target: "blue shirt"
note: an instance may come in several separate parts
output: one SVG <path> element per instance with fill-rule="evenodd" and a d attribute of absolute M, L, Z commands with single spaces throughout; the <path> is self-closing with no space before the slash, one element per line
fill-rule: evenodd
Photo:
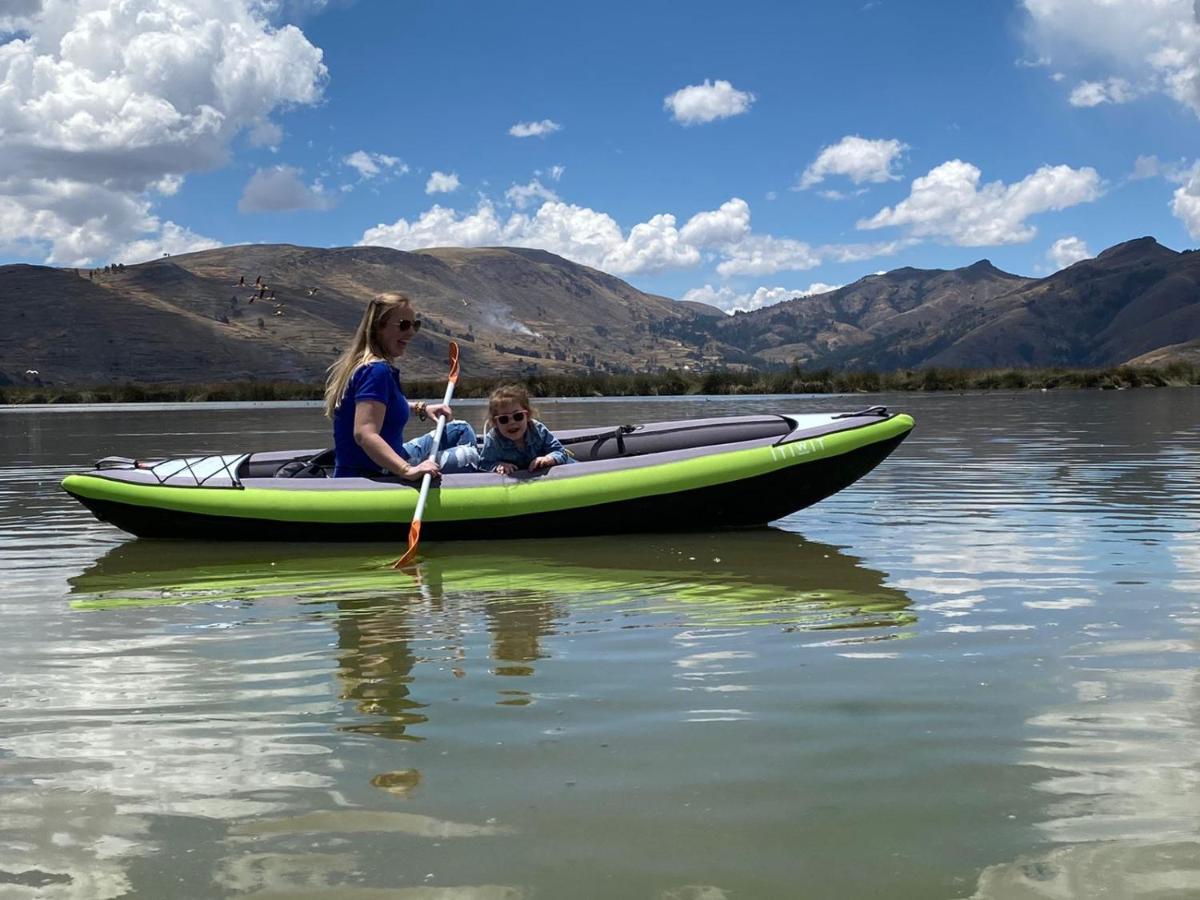
<path fill-rule="evenodd" d="M 503 436 L 494 428 L 489 429 L 485 437 L 479 461 L 479 468 L 485 471 L 493 471 L 498 463 L 505 462 L 512 463 L 520 469 L 526 469 L 535 458 L 546 455 L 554 456 L 557 464 L 574 462 L 558 439 L 539 421 L 530 419 L 524 438 L 524 448 L 519 447 L 515 442 Z"/>
<path fill-rule="evenodd" d="M 385 404 L 385 414 L 380 433 L 386 442 L 402 456 L 403 431 L 410 414 L 410 409 L 401 384 L 398 371 L 386 361 L 377 361 L 359 367 L 354 373 L 333 416 L 333 431 L 335 451 L 335 464 L 334 477 L 361 477 L 385 474 L 383 469 L 370 459 L 354 439 L 354 421 L 356 404 L 360 401 L 372 400 Z"/>

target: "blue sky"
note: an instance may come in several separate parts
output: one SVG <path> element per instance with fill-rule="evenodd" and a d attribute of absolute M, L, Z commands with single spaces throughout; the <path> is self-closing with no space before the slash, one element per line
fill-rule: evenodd
<path fill-rule="evenodd" d="M 1200 240 L 1200 27 L 1192 0 L 1034 0 L 957 3 L 811 0 L 803 3 L 411 3 L 394 0 L 191 0 L 12 0 L 0 6 L 0 261 L 87 265 L 147 259 L 221 244 L 279 242 L 328 247 L 367 243 L 400 247 L 504 244 L 538 246 L 624 278 L 643 290 L 744 310 L 902 266 L 951 269 L 986 257 L 1005 271 L 1042 276 L 1118 242 L 1148 234 L 1179 250 Z"/>

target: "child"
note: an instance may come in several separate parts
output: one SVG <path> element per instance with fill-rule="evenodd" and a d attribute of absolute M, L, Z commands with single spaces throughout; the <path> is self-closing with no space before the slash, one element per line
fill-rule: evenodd
<path fill-rule="evenodd" d="M 487 430 L 478 465 L 481 470 L 510 475 L 520 469 L 536 470 L 574 461 L 559 441 L 541 422 L 533 418 L 534 412 L 524 386 L 512 384 L 499 387 L 489 396 Z"/>

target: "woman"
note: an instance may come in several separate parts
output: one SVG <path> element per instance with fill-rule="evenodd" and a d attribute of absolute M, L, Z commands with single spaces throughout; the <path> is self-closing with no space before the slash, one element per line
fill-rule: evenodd
<path fill-rule="evenodd" d="M 433 435 L 425 435 L 407 443 L 401 443 L 405 425 L 413 412 L 422 420 L 443 415 L 450 419 L 453 410 L 447 404 L 407 400 L 393 362 L 400 357 L 421 326 L 408 297 L 398 292 L 386 292 L 370 301 L 349 345 L 330 368 L 325 395 L 326 413 L 333 421 L 335 452 L 335 477 L 371 477 L 391 473 L 406 481 L 419 481 L 427 473 L 437 477 L 444 471 L 473 470 L 476 457 L 474 429 L 466 422 L 448 421 L 437 460 L 428 459 Z"/>

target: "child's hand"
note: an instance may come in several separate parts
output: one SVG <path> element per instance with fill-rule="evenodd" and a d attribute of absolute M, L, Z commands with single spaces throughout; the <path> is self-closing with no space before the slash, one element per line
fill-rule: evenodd
<path fill-rule="evenodd" d="M 496 465 L 493 471 L 504 476 L 508 476 L 513 474 L 516 472 L 517 468 L 515 464 L 507 462 L 501 462 Z"/>
<path fill-rule="evenodd" d="M 548 468 L 557 464 L 557 460 L 551 455 L 545 455 L 534 459 L 529 466 L 529 471 L 535 471 L 542 468 Z"/>

